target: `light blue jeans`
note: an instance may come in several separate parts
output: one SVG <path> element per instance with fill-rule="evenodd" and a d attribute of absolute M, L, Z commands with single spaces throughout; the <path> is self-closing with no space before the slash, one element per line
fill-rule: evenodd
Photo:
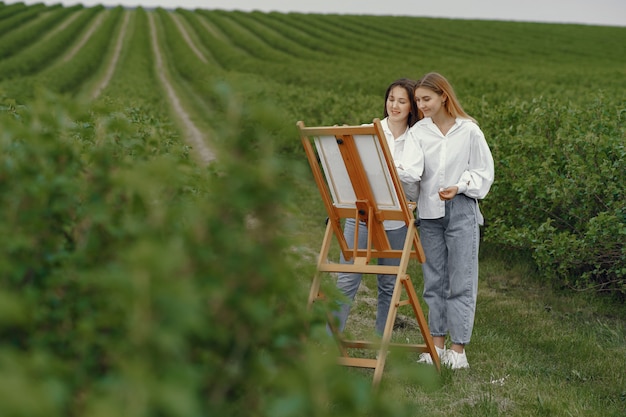
<path fill-rule="evenodd" d="M 380 336 L 384 331 L 388 313 L 396 281 L 396 275 L 385 275 L 377 274 L 378 288 L 378 299 L 375 330 Z M 362 274 L 358 273 L 339 273 L 337 281 L 337 288 L 352 302 L 354 299 L 362 279 Z M 402 228 L 386 231 L 387 236 L 392 249 L 403 249 L 407 232 L 407 227 L 403 226 Z M 350 310 L 351 303 L 340 303 L 337 310 L 333 313 L 339 322 L 339 331 L 343 333 Z M 344 234 L 349 248 L 353 247 L 356 220 L 351 218 L 345 220 L 344 230 Z M 359 248 L 366 248 L 368 235 L 365 223 L 359 222 Z M 400 258 L 378 258 L 378 265 L 398 266 L 400 263 Z M 340 263 L 345 264 L 352 264 L 352 261 L 346 261 L 342 253 L 340 256 Z"/>
<path fill-rule="evenodd" d="M 473 329 L 478 286 L 478 267 L 479 227 L 477 217 L 477 201 L 460 193 L 449 201 L 445 201 L 445 217 L 437 219 L 420 219 L 420 238 L 427 261 L 422 265 L 424 284 L 423 298 L 429 307 L 428 318 L 429 329 L 432 336 L 446 336 L 449 332 L 451 343 L 464 345 L 470 342 Z"/>

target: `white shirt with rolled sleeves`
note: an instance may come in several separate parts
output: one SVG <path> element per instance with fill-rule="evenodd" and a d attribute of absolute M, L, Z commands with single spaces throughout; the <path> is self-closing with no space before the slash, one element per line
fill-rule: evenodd
<path fill-rule="evenodd" d="M 445 136 L 434 123 L 431 118 L 424 118 L 416 123 L 411 129 L 411 133 L 417 140 L 423 152 L 424 164 L 424 170 L 421 176 L 420 194 L 418 204 L 418 211 L 421 219 L 437 219 L 445 216 L 445 202 L 440 199 L 438 193 L 439 189 L 455 185 L 458 187 L 458 194 L 464 194 L 469 197 L 477 200 L 482 199 L 487 195 L 494 180 L 494 164 L 492 155 L 483 133 L 476 123 L 468 119 L 458 118 Z"/>
<path fill-rule="evenodd" d="M 399 138 L 394 138 L 386 119 L 381 120 L 381 124 L 392 157 L 407 198 L 411 201 L 415 201 L 418 195 L 419 183 L 424 166 L 424 160 L 421 148 L 416 139 L 410 132 L 409 127 Z M 404 226 L 404 222 L 396 220 L 385 220 L 384 224 L 385 230 L 393 230 Z"/>

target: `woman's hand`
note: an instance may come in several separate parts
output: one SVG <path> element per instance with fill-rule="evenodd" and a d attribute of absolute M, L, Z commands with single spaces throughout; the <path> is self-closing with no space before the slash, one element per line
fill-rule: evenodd
<path fill-rule="evenodd" d="M 444 188 L 440 188 L 438 193 L 441 200 L 445 201 L 450 200 L 456 196 L 458 192 L 458 187 L 456 186 L 449 186 L 451 187 Z"/>

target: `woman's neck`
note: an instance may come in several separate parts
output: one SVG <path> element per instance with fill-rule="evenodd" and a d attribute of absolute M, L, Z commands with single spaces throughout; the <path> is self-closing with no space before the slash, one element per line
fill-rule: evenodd
<path fill-rule="evenodd" d="M 387 121 L 388 126 L 391 132 L 394 137 L 394 139 L 397 138 L 403 134 L 404 134 L 408 126 L 406 121 L 400 122 L 396 121 L 392 121 L 392 120 L 388 118 Z"/>
<path fill-rule="evenodd" d="M 444 136 L 445 136 L 452 126 L 454 125 L 455 121 L 454 117 L 444 112 L 440 112 L 440 114 L 432 118 L 433 123 L 435 123 Z"/>

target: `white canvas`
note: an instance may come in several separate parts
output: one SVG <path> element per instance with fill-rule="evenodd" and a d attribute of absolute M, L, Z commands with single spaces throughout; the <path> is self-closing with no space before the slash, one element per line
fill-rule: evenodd
<path fill-rule="evenodd" d="M 366 172 L 367 178 L 374 195 L 378 208 L 387 210 L 392 209 L 401 210 L 398 198 L 393 185 L 393 181 L 385 160 L 381 145 L 375 135 L 354 135 L 355 143 Z M 356 196 L 335 136 L 319 136 L 315 138 L 315 143 L 318 154 L 335 206 L 339 208 L 355 208 Z"/>

